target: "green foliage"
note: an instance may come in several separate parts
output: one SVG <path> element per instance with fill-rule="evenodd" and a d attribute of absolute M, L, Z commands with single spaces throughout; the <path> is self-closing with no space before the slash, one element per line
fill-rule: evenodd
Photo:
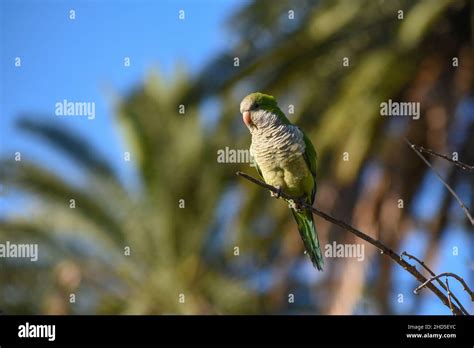
<path fill-rule="evenodd" d="M 211 138 L 204 137 L 196 112 L 192 107 L 183 116 L 178 113 L 177 99 L 181 82 L 173 85 L 152 75 L 144 86 L 128 97 L 118 108 L 118 121 L 136 160 L 142 184 L 138 192 L 131 192 L 118 181 L 105 159 L 97 157 L 86 140 L 55 126 L 38 124 L 25 117 L 19 124 L 28 131 L 48 141 L 87 170 L 86 185 L 75 185 L 37 164 L 26 162 L 3 161 L 1 181 L 11 188 L 16 187 L 39 199 L 28 217 L 13 217 L 0 222 L 3 237 L 10 237 L 17 241 L 19 235 L 40 239 L 41 251 L 45 246 L 52 251 L 47 265 L 31 264 L 29 268 L 23 267 L 21 272 L 35 273 L 43 278 L 42 286 L 36 286 L 37 276 L 28 281 L 21 277 L 10 278 L 11 272 L 4 273 L 11 287 L 23 287 L 29 284 L 36 289 L 35 296 L 48 299 L 55 292 L 65 291 L 59 275 L 52 272 L 62 260 L 69 259 L 79 268 L 83 278 L 76 288 L 78 301 L 90 291 L 95 291 L 96 309 L 102 313 L 193 313 L 247 311 L 252 312 L 252 295 L 239 280 L 203 260 L 203 252 L 210 222 L 215 218 L 215 209 L 225 184 L 216 161 L 215 151 L 208 152 L 214 145 Z M 27 307 L 30 300 L 27 296 L 18 303 L 3 302 L 6 310 L 38 313 L 49 309 L 39 305 Z M 68 305 L 65 295 L 62 306 L 73 312 L 85 311 L 87 307 Z M 74 249 L 84 242 L 92 255 L 75 254 Z M 185 294 L 185 304 L 179 303 L 179 294 Z M 70 199 L 75 199 L 75 209 L 69 207 Z M 94 258 L 97 262 L 88 262 L 83 258 Z M 125 248 L 130 248 L 130 255 L 125 255 Z M 6 265 L 15 270 L 17 264 Z M 49 284 L 57 284 L 54 292 Z M 181 199 L 185 207 L 180 208 Z M 67 243 L 60 242 L 66 237 Z"/>
<path fill-rule="evenodd" d="M 139 187 L 135 190 L 125 186 L 114 173 L 114 166 L 86 141 L 70 131 L 24 117 L 18 125 L 73 160 L 87 177 L 84 183 L 75 184 L 37 163 L 3 161 L 0 180 L 7 188 L 25 193 L 32 204 L 24 215 L 20 213 L 0 221 L 1 239 L 39 241 L 48 255 L 34 266 L 8 261 L 0 274 L 0 305 L 6 313 L 83 312 L 148 314 L 167 313 L 275 313 L 289 310 L 286 299 L 288 287 L 302 291 L 313 290 L 308 282 L 297 282 L 290 275 L 293 262 L 304 258 L 287 206 L 271 199 L 258 188 L 238 182 L 234 174 L 236 170 L 250 171 L 247 164 L 218 164 L 215 152 L 228 146 L 235 149 L 247 148 L 251 140 L 238 115 L 240 99 L 250 92 L 259 91 L 275 95 L 283 112 L 290 103 L 296 106 L 295 115 L 286 115 L 303 128 L 318 152 L 318 180 L 335 192 L 335 205 L 349 216 L 358 199 L 357 188 L 363 169 L 374 159 L 390 159 L 391 168 L 400 168 L 413 182 L 405 182 L 397 176 L 391 178 L 408 202 L 412 199 L 421 180 L 420 167 L 405 168 L 405 158 L 389 155 L 399 152 L 399 135 L 391 135 L 379 114 L 380 102 L 392 97 L 403 96 L 413 83 L 422 61 L 436 55 L 427 43 L 437 38 L 437 24 L 443 21 L 446 30 L 454 39 L 456 49 L 464 44 L 459 33 L 465 29 L 457 19 L 466 12 L 467 1 L 294 1 L 255 1 L 244 7 L 229 20 L 229 26 L 238 36 L 238 41 L 229 51 L 217 56 L 194 80 L 178 69 L 171 82 L 154 73 L 118 104 L 116 120 L 137 172 Z M 204 129 L 200 106 L 211 97 L 221 102 L 220 117 L 210 130 Z M 255 276 L 261 280 L 260 270 L 270 272 L 273 280 L 270 290 L 262 291 L 248 285 Z M 316 298 L 310 297 L 301 311 L 320 312 Z M 78 303 L 73 305 L 67 302 L 69 293 L 76 293 Z M 342 152 L 350 150 L 350 162 L 341 162 Z M 233 68 L 232 59 L 240 56 L 241 67 Z M 404 9 L 404 21 L 397 20 L 397 9 Z M 289 23 L 288 9 L 295 9 L 295 19 Z M 226 210 L 235 210 L 235 215 L 224 220 Z M 233 256 L 234 245 L 239 245 L 240 257 Z M 343 57 L 349 57 L 349 66 L 343 67 Z M 76 209 L 69 208 L 70 199 L 75 199 Z M 185 294 L 185 304 L 179 303 L 179 294 Z M 423 130 L 415 128 L 415 134 L 425 134 Z M 185 114 L 180 114 L 180 105 L 185 106 Z M 130 256 L 123 254 L 129 246 Z"/>

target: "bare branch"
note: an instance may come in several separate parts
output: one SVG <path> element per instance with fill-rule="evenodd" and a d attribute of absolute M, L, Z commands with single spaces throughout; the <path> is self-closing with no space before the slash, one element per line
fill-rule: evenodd
<path fill-rule="evenodd" d="M 449 303 L 449 308 L 450 306 L 451 311 L 453 314 L 454 316 L 454 311 L 452 306 L 451 297 L 451 292 L 449 286 L 448 277 L 445 278 L 445 279 L 447 291 L 447 295 Z"/>
<path fill-rule="evenodd" d="M 419 145 L 412 144 L 411 146 L 416 149 L 421 153 L 426 153 L 437 157 L 442 158 L 450 162 L 464 170 L 470 171 L 474 172 L 474 166 L 472 166 L 457 160 L 455 160 L 448 156 L 443 154 L 440 154 L 432 150 Z"/>
<path fill-rule="evenodd" d="M 415 294 L 419 292 L 421 289 L 430 284 L 435 280 L 439 279 L 441 277 L 450 277 L 454 278 L 459 281 L 462 285 L 464 289 L 470 296 L 472 301 L 474 301 L 474 292 L 469 288 L 467 284 L 464 280 L 463 278 L 456 274 L 448 272 L 446 272 L 437 275 L 427 280 L 415 289 L 414 292 Z"/>
<path fill-rule="evenodd" d="M 430 275 L 435 276 L 436 274 L 427 266 L 426 265 L 423 261 L 414 256 L 410 254 L 405 251 L 404 250 L 401 254 L 401 256 L 406 256 L 410 259 L 412 259 L 419 263 L 420 265 L 430 273 Z M 440 284 L 443 284 L 441 283 L 443 282 L 439 281 Z"/>
<path fill-rule="evenodd" d="M 462 304 L 455 295 L 455 294 L 451 293 L 447 284 L 446 285 L 438 278 L 436 280 L 441 287 L 448 293 L 449 293 L 448 297 L 448 301 L 451 298 L 455 301 L 458 307 L 462 310 L 465 315 L 469 315 L 468 311 L 466 310 Z M 410 254 L 405 251 L 404 250 L 401 254 L 402 257 L 405 256 L 417 262 L 426 270 L 427 270 L 432 277 L 435 277 L 436 275 L 425 263 L 425 262 Z"/>
<path fill-rule="evenodd" d="M 433 167 L 431 164 L 422 154 L 417 148 L 416 145 L 412 144 L 409 140 L 405 138 L 405 140 L 407 143 L 415 152 L 425 163 L 435 174 L 456 200 L 461 207 L 465 213 L 465 214 L 473 227 L 474 225 L 474 219 L 470 213 L 468 209 L 464 203 L 450 186 L 442 177 Z"/>
<path fill-rule="evenodd" d="M 383 254 L 389 257 L 415 277 L 420 282 L 430 289 L 442 302 L 445 306 L 449 307 L 449 301 L 445 294 L 438 288 L 430 282 L 428 282 L 426 277 L 419 272 L 416 267 L 407 262 L 399 255 L 381 242 L 358 230 L 350 225 L 327 214 L 302 201 L 296 197 L 291 196 L 264 182 L 245 173 L 239 171 L 236 174 L 260 186 L 269 190 L 287 200 L 292 200 L 298 203 L 300 207 L 311 211 L 322 218 L 338 226 L 362 239 L 376 247 Z M 452 304 L 453 310 L 456 315 L 464 315 L 463 311 L 456 305 Z"/>

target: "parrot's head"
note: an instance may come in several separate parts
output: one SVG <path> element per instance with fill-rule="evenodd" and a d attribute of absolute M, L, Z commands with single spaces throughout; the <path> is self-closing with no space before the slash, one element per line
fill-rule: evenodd
<path fill-rule="evenodd" d="M 256 129 L 263 128 L 272 124 L 278 121 L 278 115 L 280 114 L 276 99 L 273 96 L 257 92 L 247 95 L 242 101 L 240 105 L 240 112 L 242 113 L 243 121 L 251 133 Z"/>

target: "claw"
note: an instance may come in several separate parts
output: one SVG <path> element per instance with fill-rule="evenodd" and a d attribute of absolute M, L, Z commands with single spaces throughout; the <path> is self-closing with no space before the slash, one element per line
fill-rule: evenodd
<path fill-rule="evenodd" d="M 288 204 L 289 208 L 294 210 L 299 213 L 303 212 L 302 205 L 300 202 L 296 202 L 293 200 L 288 200 Z"/>
<path fill-rule="evenodd" d="M 296 203 L 292 200 L 288 200 L 288 206 L 291 210 L 292 209 L 296 210 L 297 207 Z"/>
<path fill-rule="evenodd" d="M 277 193 L 276 193 L 272 191 L 270 191 L 271 198 L 272 197 L 276 197 L 274 198 L 279 199 L 281 195 L 281 188 L 280 186 L 276 186 L 276 187 L 278 191 Z"/>

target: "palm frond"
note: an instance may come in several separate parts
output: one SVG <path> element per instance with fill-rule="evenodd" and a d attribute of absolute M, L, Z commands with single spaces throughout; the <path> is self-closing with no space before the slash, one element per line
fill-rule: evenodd
<path fill-rule="evenodd" d="M 37 121 L 40 117 L 24 116 L 19 118 L 18 125 L 20 128 L 34 135 L 51 144 L 55 150 L 61 151 L 69 158 L 75 161 L 81 166 L 81 168 L 95 174 L 117 181 L 114 170 L 105 157 L 100 155 L 99 151 L 76 133 L 64 127 L 60 127 L 54 124 Z"/>

